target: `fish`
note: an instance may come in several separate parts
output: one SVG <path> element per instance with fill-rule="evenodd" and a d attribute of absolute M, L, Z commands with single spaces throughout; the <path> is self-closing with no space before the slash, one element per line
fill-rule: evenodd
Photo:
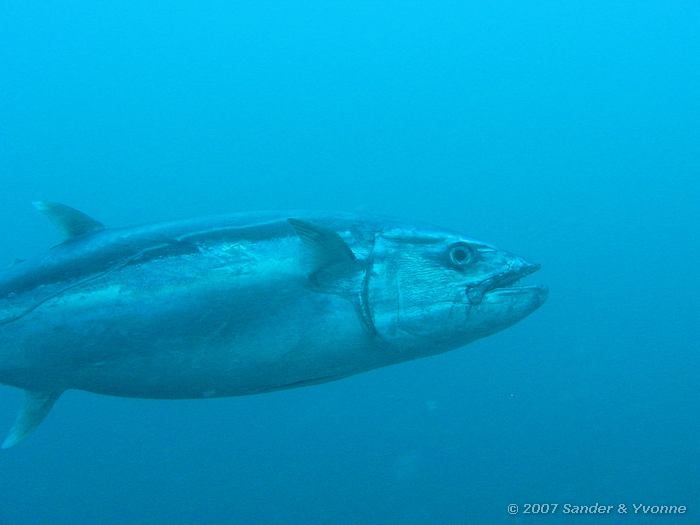
<path fill-rule="evenodd" d="M 155 399 L 187 399 L 251 395 L 333 381 L 381 367 L 453 350 L 502 330 L 525 318 L 544 303 L 549 292 L 543 285 L 524 285 L 518 281 L 540 268 L 521 257 L 446 229 L 388 218 L 324 212 L 256 212 L 111 228 L 86 214 L 63 204 L 41 201 L 34 206 L 61 230 L 64 240 L 40 256 L 14 264 L 0 273 L 0 383 L 24 390 L 24 403 L 1 448 L 13 447 L 39 426 L 63 392 L 73 389 L 105 395 Z"/>

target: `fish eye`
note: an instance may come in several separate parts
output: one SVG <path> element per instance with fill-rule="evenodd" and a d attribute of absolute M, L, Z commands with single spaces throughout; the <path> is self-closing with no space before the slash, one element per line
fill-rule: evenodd
<path fill-rule="evenodd" d="M 451 246 L 449 250 L 449 254 L 450 260 L 454 265 L 459 267 L 464 266 L 468 264 L 472 261 L 473 257 L 472 251 L 470 247 L 465 243 L 458 243 Z"/>

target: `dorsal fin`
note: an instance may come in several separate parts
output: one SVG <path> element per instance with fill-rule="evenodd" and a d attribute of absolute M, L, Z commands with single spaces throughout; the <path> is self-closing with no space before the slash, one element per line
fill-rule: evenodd
<path fill-rule="evenodd" d="M 288 221 L 302 242 L 307 252 L 311 257 L 311 261 L 313 266 L 312 273 L 323 268 L 339 264 L 350 264 L 356 261 L 355 256 L 350 248 L 337 232 L 296 218 L 289 218 Z"/>
<path fill-rule="evenodd" d="M 92 232 L 99 230 L 104 229 L 104 225 L 98 221 L 80 211 L 60 203 L 38 201 L 33 203 L 36 209 L 48 217 L 58 228 L 64 235 L 66 239 L 70 239 Z"/>
<path fill-rule="evenodd" d="M 25 395 L 24 404 L 1 448 L 6 449 L 15 445 L 21 441 L 35 429 L 36 429 L 48 414 L 61 393 L 49 392 L 42 392 L 25 390 Z"/>

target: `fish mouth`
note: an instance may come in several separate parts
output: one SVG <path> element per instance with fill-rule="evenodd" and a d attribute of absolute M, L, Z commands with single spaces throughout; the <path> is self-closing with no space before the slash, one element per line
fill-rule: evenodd
<path fill-rule="evenodd" d="M 518 263 L 511 266 L 505 271 L 494 276 L 476 285 L 466 287 L 466 293 L 468 300 L 471 305 L 477 305 L 481 303 L 486 295 L 496 298 L 502 298 L 525 295 L 531 295 L 538 298 L 541 303 L 545 301 L 548 294 L 547 287 L 540 285 L 518 285 L 519 281 L 536 272 L 541 268 L 541 264 L 530 263 L 519 259 Z"/>

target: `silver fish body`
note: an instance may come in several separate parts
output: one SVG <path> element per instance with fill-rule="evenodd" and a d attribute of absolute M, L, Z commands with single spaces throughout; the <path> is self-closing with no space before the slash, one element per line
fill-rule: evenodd
<path fill-rule="evenodd" d="M 546 289 L 539 286 L 516 286 L 515 282 L 538 267 L 484 243 L 432 227 L 419 227 L 385 219 L 297 212 L 247 214 L 111 229 L 66 206 L 41 202 L 39 208 L 64 229 L 69 238 L 39 259 L 17 264 L 0 278 L 0 382 L 27 390 L 27 402 L 4 446 L 12 446 L 37 426 L 63 390 L 78 389 L 109 395 L 151 398 L 197 398 L 252 394 L 334 380 L 371 369 L 454 349 L 511 325 L 538 308 L 546 298 Z"/>

